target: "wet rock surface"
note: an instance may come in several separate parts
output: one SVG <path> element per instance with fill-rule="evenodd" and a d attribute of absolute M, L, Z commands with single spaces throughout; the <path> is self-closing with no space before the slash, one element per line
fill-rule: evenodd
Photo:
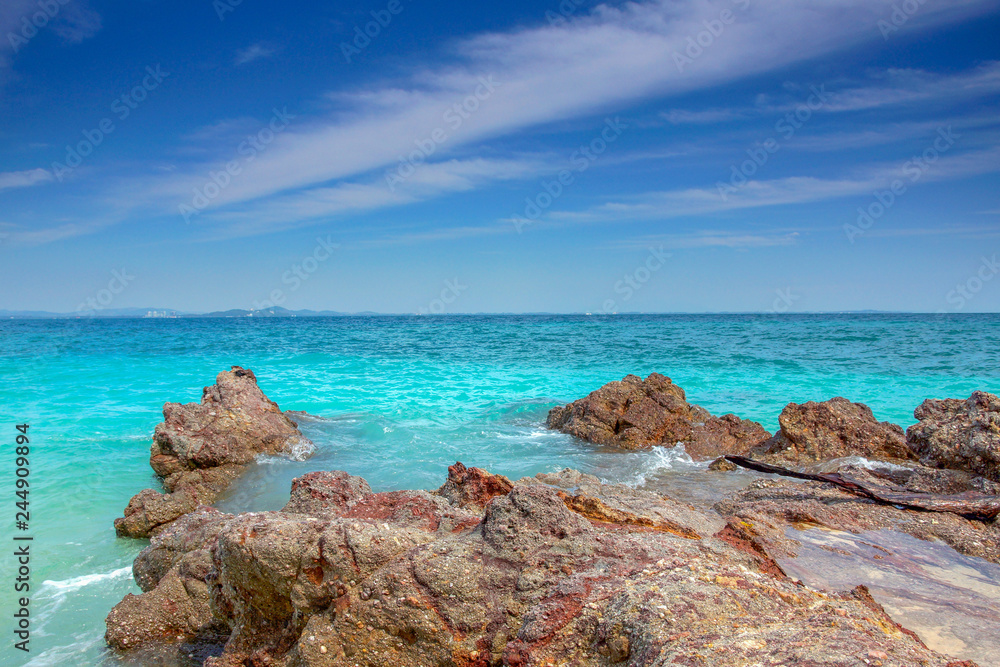
<path fill-rule="evenodd" d="M 906 430 L 907 443 L 914 453 L 924 464 L 935 467 L 963 470 L 1000 482 L 1000 398 L 992 394 L 976 391 L 967 399 L 926 400 L 913 413 L 920 422 Z"/>
<path fill-rule="evenodd" d="M 785 479 L 760 479 L 750 484 L 748 488 L 715 505 L 715 509 L 761 550 L 773 556 L 795 556 L 795 542 L 785 536 L 789 527 L 806 528 L 817 526 L 856 533 L 886 529 L 908 534 L 921 539 L 942 541 L 961 553 L 1000 564 L 1000 524 L 996 521 L 981 521 L 946 512 L 921 512 L 877 503 L 825 483 L 815 482 L 796 482 Z M 863 481 L 867 480 L 902 491 L 935 492 L 939 490 L 960 493 L 971 490 L 997 494 L 1000 485 L 964 474 L 946 475 L 917 466 L 873 471 L 852 465 L 840 466 L 837 471 Z"/>
<path fill-rule="evenodd" d="M 878 422 L 868 406 L 839 397 L 822 402 L 791 403 L 786 406 L 779 417 L 780 430 L 770 439 L 751 450 L 749 457 L 777 464 L 805 464 L 854 455 L 875 459 L 892 460 L 907 460 L 915 458 L 907 444 L 902 428 L 888 422 Z"/>
<path fill-rule="evenodd" d="M 691 457 L 697 460 L 710 460 L 724 454 L 742 454 L 769 438 L 770 434 L 759 424 L 730 414 L 722 417 L 713 416 L 705 409 L 687 402 L 685 392 L 667 377 L 653 372 L 644 380 L 634 375 L 627 376 L 622 380 L 609 383 L 580 400 L 551 410 L 547 419 L 547 426 L 591 442 L 632 450 L 649 448 L 657 445 L 671 447 L 682 443 Z"/>
<path fill-rule="evenodd" d="M 930 650 L 889 618 L 863 587 L 841 594 L 818 593 L 787 580 L 759 547 L 739 534 L 740 521 L 629 487 L 605 485 L 592 476 L 569 470 L 514 482 L 456 464 L 440 492 L 406 491 L 371 493 L 360 479 L 343 473 L 313 473 L 295 481 L 293 496 L 284 510 L 229 516 L 205 508 L 188 515 L 160 534 L 137 561 L 136 573 L 147 592 L 124 599 L 108 617 L 108 642 L 116 648 L 134 650 L 176 633 L 175 642 L 190 642 L 210 629 L 228 636 L 223 653 L 204 662 L 210 666 L 417 665 L 714 665 L 722 667 L 751 664 L 941 666 L 960 664 Z"/>
<path fill-rule="evenodd" d="M 130 499 L 122 517 L 114 521 L 117 535 L 127 537 L 150 537 L 200 505 L 212 503 L 258 454 L 293 454 L 307 451 L 311 445 L 300 433 L 295 422 L 289 418 L 261 391 L 251 370 L 233 366 L 232 370 L 219 373 L 215 385 L 204 388 L 201 404 L 166 403 L 163 410 L 164 421 L 155 428 L 149 465 L 163 480 L 164 494 L 148 488 Z"/>

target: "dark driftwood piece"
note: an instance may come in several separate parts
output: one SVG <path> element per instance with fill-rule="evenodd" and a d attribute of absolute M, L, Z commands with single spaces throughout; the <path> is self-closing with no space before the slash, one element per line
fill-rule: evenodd
<path fill-rule="evenodd" d="M 880 503 L 927 511 L 948 512 L 984 520 L 991 520 L 1000 515 L 1000 497 L 972 492 L 951 495 L 902 492 L 898 492 L 884 486 L 861 482 L 848 476 L 837 473 L 823 474 L 802 473 L 735 455 L 726 455 L 726 459 L 739 466 L 760 472 L 833 484 L 850 492 Z"/>

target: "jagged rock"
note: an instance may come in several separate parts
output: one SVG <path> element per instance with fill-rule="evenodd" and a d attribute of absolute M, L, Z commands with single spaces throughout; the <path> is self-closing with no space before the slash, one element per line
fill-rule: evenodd
<path fill-rule="evenodd" d="M 924 464 L 940 468 L 963 470 L 1000 482 L 1000 398 L 992 394 L 976 391 L 967 399 L 925 400 L 915 411 L 913 416 L 920 421 L 906 430 L 907 444 Z"/>
<path fill-rule="evenodd" d="M 1000 563 L 1000 523 L 971 520 L 956 514 L 912 511 L 878 503 L 822 482 L 797 483 L 784 479 L 761 479 L 753 482 L 747 488 L 716 504 L 715 509 L 730 520 L 731 526 L 742 526 L 752 534 L 752 541 L 763 551 L 776 557 L 794 555 L 794 542 L 785 535 L 785 528 L 796 525 L 819 526 L 857 533 L 869 530 L 888 529 L 906 533 L 920 539 L 942 541 L 961 553 Z M 943 477 L 933 471 L 917 466 L 910 468 L 896 467 L 872 470 L 851 465 L 840 466 L 838 471 L 858 480 L 887 486 L 899 491 L 961 493 L 967 491 L 999 493 L 1000 485 L 970 476 Z"/>
<path fill-rule="evenodd" d="M 735 464 L 729 461 L 724 457 L 719 457 L 712 462 L 709 466 L 709 470 L 729 472 L 737 470 L 739 468 Z"/>
<path fill-rule="evenodd" d="M 151 543 L 136 559 L 133 565 L 133 574 L 143 593 L 139 595 L 128 595 L 112 609 L 106 620 L 107 629 L 105 639 L 109 646 L 121 650 L 131 650 L 153 642 L 173 642 L 177 640 L 211 639 L 220 644 L 230 634 L 227 624 L 212 613 L 207 580 L 212 564 L 209 548 L 227 521 L 234 517 L 206 507 L 201 507 L 173 522 L 170 527 L 151 539 Z"/>
<path fill-rule="evenodd" d="M 201 549 L 207 549 L 212 540 L 216 537 L 224 524 L 234 516 L 206 506 L 201 506 L 175 522 L 168 528 L 151 538 L 150 543 L 136 558 L 133 564 L 133 575 L 136 582 L 144 592 L 154 589 L 169 570 L 188 554 Z"/>
<path fill-rule="evenodd" d="M 251 370 L 233 366 L 232 370 L 219 373 L 215 385 L 204 388 L 202 402 L 187 404 L 168 403 L 163 406 L 164 421 L 155 428 L 149 464 L 162 479 L 166 494 L 147 489 L 131 499 L 122 517 L 114 521 L 117 535 L 127 537 L 149 537 L 201 504 L 209 504 L 260 454 L 286 454 L 301 456 L 310 451 L 311 445 L 298 430 L 296 423 L 283 414 L 276 404 L 262 393 Z"/>
<path fill-rule="evenodd" d="M 489 473 L 479 468 L 467 468 L 460 462 L 448 467 L 448 480 L 436 492 L 458 507 L 471 507 L 481 510 L 496 496 L 508 494 L 513 487 L 512 483 L 504 476 Z"/>
<path fill-rule="evenodd" d="M 652 373 L 644 380 L 634 375 L 628 375 L 623 380 L 609 383 L 580 400 L 551 410 L 547 419 L 548 426 L 591 442 L 634 450 L 660 445 L 670 447 L 683 443 L 689 455 L 696 460 L 707 460 L 726 454 L 742 454 L 771 436 L 760 424 L 730 414 L 722 417 L 712 416 L 706 409 L 688 403 L 683 390 L 662 374 Z"/>
<path fill-rule="evenodd" d="M 260 389 L 253 371 L 235 366 L 231 370 L 219 373 L 215 384 L 204 389 L 201 404 L 164 404 L 164 421 L 155 428 L 150 463 L 159 476 L 166 477 L 179 470 L 202 469 L 229 464 L 247 464 L 260 453 L 277 454 L 284 452 L 303 438 L 296 423 L 286 416 L 274 401 L 267 398 Z"/>
<path fill-rule="evenodd" d="M 318 515 L 324 513 L 343 514 L 351 503 L 362 499 L 371 494 L 372 490 L 364 479 L 340 471 L 324 472 L 309 473 L 293 481 L 290 500 L 282 510 L 283 512 Z"/>
<path fill-rule="evenodd" d="M 905 460 L 914 458 L 906 443 L 902 428 L 888 422 L 878 422 L 868 406 L 838 397 L 823 402 L 789 403 L 779 417 L 780 430 L 770 439 L 751 450 L 750 457 L 778 464 L 803 464 L 855 455 L 867 458 Z"/>
<path fill-rule="evenodd" d="M 202 620 L 203 589 L 183 597 L 176 585 L 185 559 L 206 550 L 200 547 L 176 560 L 177 554 L 207 537 L 212 569 L 201 568 L 215 620 L 231 633 L 222 655 L 204 661 L 210 667 L 246 665 L 395 667 L 460 665 L 465 667 L 567 665 L 579 666 L 697 664 L 731 667 L 750 664 L 842 665 L 876 654 L 885 666 L 946 665 L 950 661 L 927 648 L 895 623 L 862 590 L 840 595 L 819 594 L 790 582 L 719 517 L 650 492 L 601 484 L 597 478 L 568 470 L 517 483 L 479 506 L 484 488 L 494 492 L 504 482 L 456 464 L 441 492 L 401 491 L 375 494 L 344 473 L 318 474 L 295 480 L 295 498 L 284 511 L 243 514 L 223 521 L 208 511 L 187 516 L 157 538 L 145 569 L 154 574 L 170 565 L 151 592 L 123 601 L 109 617 L 109 642 L 119 648 L 134 648 L 142 637 L 126 628 L 145 628 L 149 640 L 161 640 L 163 627 L 188 639 L 198 623 L 181 624 L 178 612 L 191 611 Z M 181 601 L 172 608 L 158 603 L 170 595 Z M 215 520 L 222 526 L 212 539 Z"/>

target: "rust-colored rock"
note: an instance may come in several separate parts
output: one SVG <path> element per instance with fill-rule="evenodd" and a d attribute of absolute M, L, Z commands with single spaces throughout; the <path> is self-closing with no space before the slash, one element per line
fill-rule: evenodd
<path fill-rule="evenodd" d="M 743 419 L 731 414 L 716 418 L 700 406 L 689 404 L 684 391 L 667 377 L 653 372 L 644 380 L 634 375 L 627 376 L 622 380 L 609 383 L 580 400 L 551 410 L 547 419 L 547 426 L 591 442 L 633 450 L 659 446 L 673 447 L 681 443 L 695 460 L 709 460 L 725 454 L 743 454 L 771 436 L 759 423 Z"/>
<path fill-rule="evenodd" d="M 285 454 L 300 458 L 311 452 L 312 445 L 300 434 L 296 423 L 283 414 L 276 404 L 262 393 L 251 370 L 233 366 L 232 370 L 219 373 L 215 385 L 204 388 L 201 404 L 166 403 L 163 410 L 164 421 L 155 428 L 149 464 L 163 480 L 166 495 L 149 489 L 136 495 L 129 503 L 122 517 L 114 521 L 117 535 L 127 537 L 150 537 L 200 504 L 209 504 L 260 454 Z"/>
<path fill-rule="evenodd" d="M 902 428 L 888 422 L 878 422 L 869 407 L 860 403 L 852 403 L 841 396 L 823 402 L 789 403 L 779 417 L 780 429 L 772 438 L 751 450 L 750 457 L 781 465 L 786 464 L 805 464 L 855 455 L 873 459 L 910 460 L 914 457 L 907 445 Z"/>
<path fill-rule="evenodd" d="M 484 508 L 492 498 L 509 493 L 513 487 L 512 481 L 501 475 L 497 475 L 475 467 L 467 468 L 460 462 L 448 467 L 448 479 L 436 492 L 448 499 L 451 503 L 460 507 L 472 507 L 480 509 Z"/>
<path fill-rule="evenodd" d="M 913 416 L 920 421 L 906 430 L 907 443 L 913 452 L 925 465 L 966 471 L 1000 482 L 1000 398 L 993 394 L 977 391 L 967 399 L 925 400 L 915 411 Z"/>
<path fill-rule="evenodd" d="M 649 492 L 602 484 L 592 476 L 567 470 L 513 483 L 507 493 L 493 496 L 481 511 L 456 485 L 453 503 L 442 494 L 413 491 L 350 494 L 343 502 L 337 488 L 365 489 L 342 472 L 297 479 L 294 511 L 250 513 L 223 519 L 210 513 L 188 515 L 155 540 L 158 555 L 148 554 L 151 591 L 125 600 L 108 616 L 108 642 L 122 650 L 164 641 L 165 629 L 188 641 L 204 629 L 204 584 L 214 624 L 230 633 L 223 653 L 204 662 L 207 667 L 270 665 L 292 667 L 530 666 L 577 665 L 584 667 L 679 665 L 745 666 L 749 664 L 834 665 L 876 654 L 885 667 L 946 666 L 950 660 L 926 647 L 892 621 L 880 607 L 858 593 L 824 595 L 796 585 L 778 572 L 753 540 L 715 515 Z M 323 500 L 324 488 L 333 488 L 332 503 L 309 505 L 298 501 Z M 192 590 L 182 594 L 178 580 Z M 185 561 L 192 568 L 180 577 Z"/>
<path fill-rule="evenodd" d="M 285 512 L 316 515 L 325 513 L 342 514 L 347 511 L 351 504 L 366 497 L 373 492 L 365 480 L 342 471 L 321 471 L 309 473 L 293 480 L 290 500 L 281 511 Z"/>

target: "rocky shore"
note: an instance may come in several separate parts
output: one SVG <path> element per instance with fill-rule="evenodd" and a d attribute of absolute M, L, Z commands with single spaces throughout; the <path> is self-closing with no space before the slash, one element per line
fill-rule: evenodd
<path fill-rule="evenodd" d="M 863 586 L 844 591 L 817 592 L 786 576 L 780 562 L 796 553 L 795 528 L 819 527 L 852 532 L 885 529 L 945 542 L 958 552 L 1000 564 L 1000 527 L 996 519 L 900 508 L 826 483 L 763 477 L 711 507 L 695 507 L 653 492 L 607 483 L 573 470 L 513 480 L 456 462 L 438 490 L 374 493 L 365 480 L 340 471 L 311 472 L 293 481 L 289 501 L 281 511 L 227 515 L 208 507 L 218 468 L 245 466 L 259 452 L 280 452 L 301 433 L 259 390 L 251 372 L 235 368 L 207 390 L 202 405 L 166 409 L 153 446 L 154 469 L 164 477 L 166 504 L 194 474 L 194 500 L 153 518 L 149 502 L 115 522 L 120 534 L 151 534 L 150 545 L 136 558 L 132 572 L 143 594 L 126 596 L 108 615 L 106 640 L 113 649 L 134 654 L 155 651 L 159 661 L 212 666 L 438 666 L 782 665 L 971 667 L 977 663 L 939 654 L 891 618 Z M 966 400 L 927 401 L 916 410 L 917 424 L 907 430 L 877 421 L 868 407 L 840 398 L 785 407 L 776 434 L 734 415 L 717 417 L 688 402 L 682 389 L 655 373 L 645 380 L 631 375 L 549 414 L 548 425 L 596 443 L 629 449 L 683 445 L 696 460 L 731 455 L 828 472 L 900 492 L 974 499 L 1000 495 L 1000 400 L 979 391 Z"/>

